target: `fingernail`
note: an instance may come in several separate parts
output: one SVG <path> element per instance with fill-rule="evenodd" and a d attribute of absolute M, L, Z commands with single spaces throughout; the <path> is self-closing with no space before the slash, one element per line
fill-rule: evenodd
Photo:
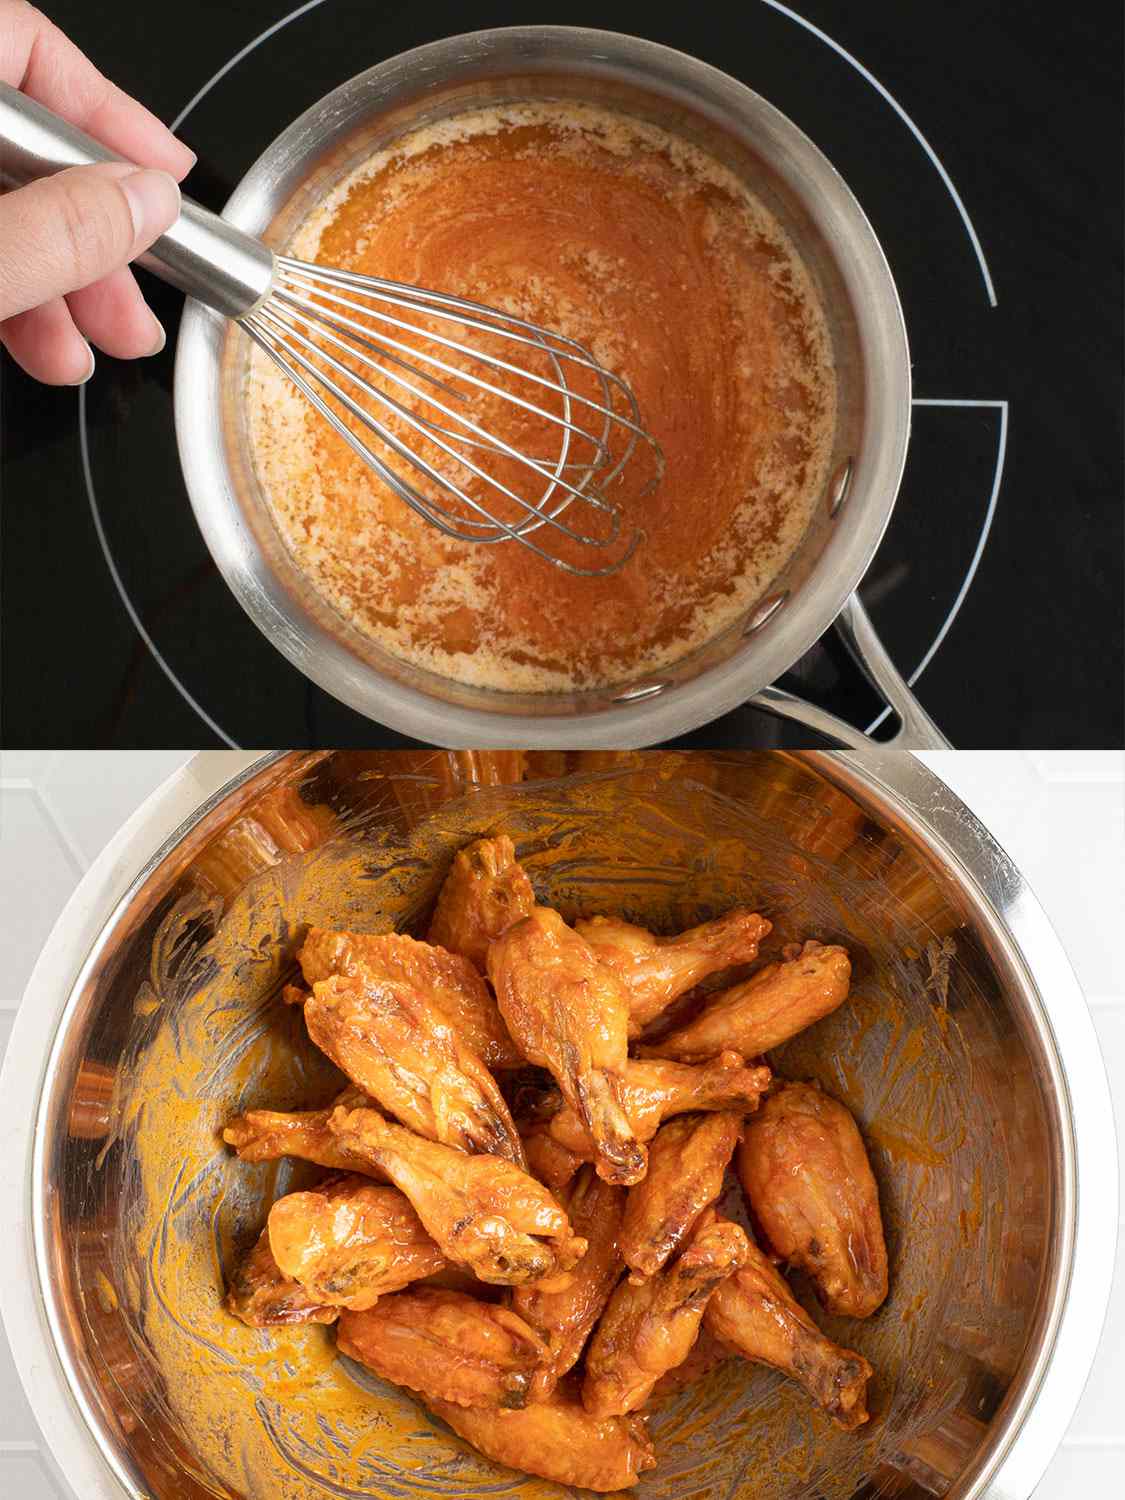
<path fill-rule="evenodd" d="M 170 174 L 154 169 L 141 169 L 123 177 L 119 182 L 129 204 L 136 240 L 147 246 L 174 223 L 180 212 L 180 193 L 178 185 Z"/>
<path fill-rule="evenodd" d="M 165 328 L 154 315 L 150 313 L 151 320 L 153 327 L 153 345 L 145 352 L 148 358 L 161 352 L 165 347 L 167 337 Z"/>
<path fill-rule="evenodd" d="M 92 349 L 87 343 L 86 348 L 86 352 L 88 356 L 88 367 L 83 375 L 68 384 L 74 387 L 78 387 L 87 383 L 94 373 L 95 365 L 95 357 Z"/>

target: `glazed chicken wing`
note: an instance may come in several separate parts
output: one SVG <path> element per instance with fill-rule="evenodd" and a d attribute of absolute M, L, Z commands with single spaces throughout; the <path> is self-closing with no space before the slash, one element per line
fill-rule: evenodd
<path fill-rule="evenodd" d="M 597 960 L 613 970 L 626 990 L 629 1006 L 629 1035 L 636 1036 L 674 1000 L 712 973 L 754 961 L 760 942 L 771 929 L 770 921 L 746 909 L 736 909 L 717 920 L 708 922 L 670 938 L 659 937 L 643 928 L 615 918 L 600 916 L 575 922 L 575 929 L 592 948 Z"/>
<path fill-rule="evenodd" d="M 592 1415 L 602 1417 L 632 1412 L 647 1400 L 659 1378 L 686 1358 L 694 1344 L 706 1306 L 718 1285 L 744 1262 L 749 1242 L 741 1228 L 708 1212 L 698 1223 L 682 1254 L 669 1266 L 639 1284 L 627 1279 L 617 1287 L 597 1328 L 586 1355 L 586 1370 L 582 1393 L 583 1404 Z"/>
<path fill-rule="evenodd" d="M 720 993 L 690 1022 L 651 1045 L 640 1049 L 643 1055 L 677 1058 L 686 1061 L 712 1055 L 723 1046 L 735 1048 L 748 1057 L 758 1055 L 774 1048 L 838 1008 L 848 996 L 851 968 L 848 952 L 838 945 L 825 946 L 810 940 L 796 956 L 764 968 L 744 982 Z"/>
<path fill-rule="evenodd" d="M 750 1207 L 766 1248 L 779 1258 L 808 1272 L 824 1307 L 841 1316 L 867 1317 L 881 1305 L 888 1291 L 887 1259 L 876 1185 L 860 1134 L 848 1110 L 813 1083 L 786 1083 L 777 1088 L 747 1124 L 736 1164 Z"/>
<path fill-rule="evenodd" d="M 588 944 L 548 908 L 538 907 L 493 942 L 488 951 L 488 967 L 504 1022 L 529 1061 L 548 1069 L 593 1141 L 599 1175 L 612 1183 L 627 1184 L 638 1181 L 645 1172 L 645 1149 L 637 1140 L 623 1105 L 622 1086 L 626 1060 L 628 1008 L 624 990 L 611 971 L 597 961 Z"/>
<path fill-rule="evenodd" d="M 347 1154 L 329 1130 L 328 1121 L 335 1107 L 362 1108 L 371 1102 L 362 1091 L 350 1085 L 326 1108 L 312 1111 L 286 1112 L 260 1109 L 249 1111 L 232 1119 L 222 1132 L 224 1141 L 235 1149 L 240 1159 L 254 1163 L 289 1157 L 304 1159 L 335 1171 L 358 1172 L 385 1182 L 385 1175 L 374 1163 L 357 1161 Z"/>
<path fill-rule="evenodd" d="M 382 1377 L 420 1393 L 424 1398 L 446 1401 L 464 1407 L 522 1408 L 527 1402 L 533 1376 L 546 1351 L 542 1340 L 522 1318 L 506 1308 L 487 1304 L 459 1292 L 423 1286 L 383 1298 L 368 1310 L 342 1313 L 336 1336 L 341 1352 L 367 1366 Z"/>
<path fill-rule="evenodd" d="M 585 1156 L 574 1152 L 552 1138 L 547 1123 L 538 1123 L 521 1131 L 529 1172 L 556 1193 L 570 1182 L 581 1168 L 585 1160 L 594 1158 L 592 1141 Z"/>
<path fill-rule="evenodd" d="M 640 1473 L 655 1466 L 655 1455 L 642 1418 L 636 1416 L 596 1418 L 589 1414 L 568 1384 L 557 1387 L 547 1400 L 534 1402 L 518 1412 L 486 1407 L 469 1409 L 433 1399 L 426 1404 L 458 1434 L 491 1460 L 581 1491 L 614 1492 L 635 1485 Z"/>
<path fill-rule="evenodd" d="M 704 1330 L 745 1358 L 771 1366 L 799 1382 L 809 1395 L 844 1429 L 855 1429 L 867 1421 L 866 1388 L 874 1370 L 861 1355 L 832 1343 L 817 1328 L 793 1296 L 784 1279 L 758 1247 L 751 1245 L 745 1265 L 715 1290 L 704 1316 Z"/>
<path fill-rule="evenodd" d="M 511 1307 L 542 1336 L 549 1354 L 534 1378 L 533 1399 L 542 1399 L 576 1363 L 590 1333 L 601 1314 L 623 1269 L 618 1240 L 626 1190 L 604 1183 L 590 1166 L 585 1166 L 570 1189 L 560 1195 L 574 1231 L 587 1240 L 587 1251 L 574 1269 L 568 1286 L 558 1291 L 545 1291 L 536 1287 L 519 1287 L 511 1295 Z"/>
<path fill-rule="evenodd" d="M 300 1284 L 310 1296 L 322 1303 L 360 1311 L 371 1308 L 379 1297 L 441 1270 L 448 1264 L 404 1195 L 395 1188 L 374 1186 L 369 1178 L 352 1175 L 310 1191 L 287 1194 L 272 1205 L 267 1224 L 271 1251 L 282 1273 Z"/>
<path fill-rule="evenodd" d="M 489 1068 L 512 1068 L 521 1066 L 524 1060 L 505 1028 L 496 1003 L 479 971 L 463 956 L 399 933 L 371 935 L 311 928 L 301 950 L 300 961 L 304 977 L 310 985 L 337 975 L 366 976 L 407 984 L 424 993 Z"/>
<path fill-rule="evenodd" d="M 661 1127 L 651 1145 L 646 1179 L 629 1190 L 621 1228 L 621 1256 L 637 1281 L 654 1275 L 683 1244 L 702 1212 L 720 1196 L 726 1168 L 739 1138 L 743 1117 L 739 1112 L 725 1111 L 708 1114 L 680 1114 Z"/>
<path fill-rule="evenodd" d="M 428 941 L 468 959 L 482 974 L 485 970 L 488 945 L 511 925 L 530 913 L 536 902 L 529 878 L 516 860 L 512 839 L 502 835 L 477 841 L 457 853 L 440 892 L 428 934 Z"/>
<path fill-rule="evenodd" d="M 311 1322 L 331 1323 L 337 1318 L 340 1308 L 322 1304 L 297 1282 L 285 1276 L 276 1263 L 270 1247 L 268 1229 L 263 1229 L 255 1245 L 231 1275 L 225 1305 L 229 1311 L 249 1326 L 255 1328 Z"/>
<path fill-rule="evenodd" d="M 501 1155 L 521 1166 L 525 1161 L 522 1144 L 495 1079 L 424 989 L 359 966 L 358 973 L 334 976 L 316 983 L 303 1011 L 307 1030 L 311 1038 L 360 1088 L 419 1134 L 465 1151 Z"/>
<path fill-rule="evenodd" d="M 738 1053 L 727 1051 L 705 1063 L 691 1065 L 665 1060 L 627 1060 L 622 1087 L 623 1106 L 638 1141 L 650 1142 L 666 1119 L 687 1112 L 725 1110 L 752 1111 L 770 1084 L 771 1072 L 765 1065 L 747 1067 Z M 591 1159 L 594 1144 L 575 1111 L 566 1104 L 545 1122 L 544 1130 L 552 1141 L 583 1159 Z"/>
<path fill-rule="evenodd" d="M 330 1119 L 330 1129 L 344 1150 L 378 1166 L 409 1199 L 430 1236 L 449 1260 L 471 1269 L 481 1281 L 512 1285 L 543 1280 L 571 1270 L 586 1250 L 585 1241 L 573 1234 L 566 1214 L 541 1184 L 507 1160 L 487 1155 L 470 1156 L 445 1145 L 422 1138 L 370 1110 L 339 1110 Z"/>

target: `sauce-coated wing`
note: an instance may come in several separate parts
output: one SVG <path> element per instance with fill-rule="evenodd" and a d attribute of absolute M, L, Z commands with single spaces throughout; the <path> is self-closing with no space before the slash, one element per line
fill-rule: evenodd
<path fill-rule="evenodd" d="M 504 1022 L 529 1061 L 551 1071 L 563 1095 L 593 1139 L 598 1173 L 612 1183 L 627 1184 L 638 1181 L 645 1172 L 645 1150 L 635 1137 L 623 1105 L 622 1086 L 627 1050 L 628 1003 L 621 985 L 609 969 L 598 963 L 589 945 L 548 908 L 538 907 L 489 946 L 488 967 Z"/>
<path fill-rule="evenodd" d="M 515 858 L 514 844 L 505 834 L 477 841 L 457 853 L 439 894 L 427 940 L 466 958 L 484 973 L 489 943 L 515 922 L 528 915 L 536 903 L 530 880 Z"/>
<path fill-rule="evenodd" d="M 687 1238 L 702 1212 L 720 1196 L 727 1165 L 739 1138 L 743 1117 L 739 1112 L 727 1111 L 706 1114 L 678 1115 L 660 1128 L 650 1147 L 646 1179 L 629 1190 L 621 1228 L 621 1256 L 637 1281 L 658 1272 Z"/>
<path fill-rule="evenodd" d="M 674 1000 L 712 973 L 755 961 L 760 942 L 772 930 L 769 920 L 745 909 L 735 909 L 715 921 L 707 922 L 671 938 L 656 936 L 644 928 L 615 918 L 600 916 L 575 922 L 575 930 L 589 943 L 599 961 L 612 969 L 624 986 L 629 1001 L 629 1035 L 636 1036 Z"/>
<path fill-rule="evenodd" d="M 756 1108 L 772 1077 L 769 1068 L 763 1065 L 747 1067 L 738 1053 L 724 1052 L 714 1059 L 694 1065 L 662 1060 L 627 1060 L 622 1087 L 623 1106 L 639 1142 L 649 1142 L 666 1119 L 685 1112 L 728 1110 L 748 1112 Z M 574 1110 L 565 1104 L 548 1120 L 544 1128 L 551 1141 L 585 1159 L 592 1159 L 593 1143 Z"/>
<path fill-rule="evenodd" d="M 585 1161 L 594 1159 L 593 1144 L 589 1142 L 586 1155 L 579 1155 L 553 1139 L 546 1123 L 537 1123 L 521 1132 L 530 1173 L 557 1194 L 573 1179 Z"/>
<path fill-rule="evenodd" d="M 855 1351 L 836 1346 L 820 1332 L 793 1296 L 783 1277 L 757 1247 L 752 1245 L 745 1264 L 716 1290 L 704 1314 L 704 1329 L 723 1344 L 748 1359 L 771 1366 L 798 1381 L 808 1393 L 843 1429 L 855 1429 L 867 1421 L 866 1388 L 874 1373 L 869 1363 Z"/>
<path fill-rule="evenodd" d="M 521 1166 L 525 1160 L 521 1142 L 495 1078 L 424 991 L 409 983 L 380 977 L 365 969 L 353 975 L 337 975 L 316 983 L 303 1013 L 310 1038 L 366 1093 L 420 1135 L 467 1151 L 501 1155 Z"/>
<path fill-rule="evenodd" d="M 436 1415 L 485 1456 L 501 1464 L 571 1487 L 609 1493 L 634 1486 L 640 1473 L 655 1466 L 656 1458 L 642 1418 L 633 1416 L 598 1419 L 591 1416 L 568 1385 L 558 1387 L 547 1400 L 532 1403 L 520 1411 L 504 1411 L 493 1408 L 469 1409 L 440 1401 L 427 1402 Z"/>
<path fill-rule="evenodd" d="M 261 1109 L 249 1111 L 232 1119 L 222 1132 L 224 1141 L 235 1149 L 240 1159 L 254 1163 L 292 1157 L 307 1160 L 335 1171 L 358 1172 L 385 1181 L 385 1174 L 371 1162 L 356 1161 L 342 1148 L 329 1129 L 329 1119 L 335 1107 L 362 1108 L 371 1102 L 362 1091 L 350 1085 L 326 1108 L 312 1111 L 286 1112 Z"/>
<path fill-rule="evenodd" d="M 360 1311 L 371 1307 L 379 1297 L 441 1270 L 448 1264 L 404 1195 L 395 1188 L 374 1186 L 369 1178 L 352 1175 L 310 1191 L 287 1194 L 272 1205 L 268 1220 L 269 1245 L 282 1274 L 300 1283 L 319 1302 Z"/>
<path fill-rule="evenodd" d="M 624 1280 L 614 1293 L 588 1347 L 582 1397 L 584 1406 L 594 1416 L 618 1415 L 635 1410 L 647 1400 L 659 1378 L 686 1358 L 694 1344 L 707 1303 L 718 1285 L 744 1262 L 748 1243 L 743 1230 L 709 1212 L 697 1225 L 682 1254 L 670 1265 L 642 1283 Z"/>
<path fill-rule="evenodd" d="M 720 993 L 688 1024 L 640 1051 L 643 1055 L 676 1058 L 687 1061 L 715 1054 L 721 1047 L 733 1047 L 747 1056 L 759 1055 L 782 1043 L 838 1008 L 848 996 L 851 966 L 847 950 L 837 945 L 825 946 L 809 940 L 797 956 L 780 963 L 768 965 L 742 983 Z"/>
<path fill-rule="evenodd" d="M 566 1213 L 540 1183 L 505 1159 L 486 1155 L 470 1155 L 416 1135 L 371 1110 L 340 1110 L 334 1113 L 329 1126 L 343 1149 L 380 1167 L 410 1201 L 426 1229 L 448 1259 L 472 1270 L 479 1279 L 496 1284 L 518 1284 L 542 1280 L 570 1270 L 585 1252 L 585 1241 L 573 1234 Z"/>
<path fill-rule="evenodd" d="M 782 1260 L 807 1271 L 825 1308 L 842 1316 L 867 1317 L 881 1305 L 888 1291 L 887 1259 L 876 1185 L 860 1134 L 848 1110 L 814 1084 L 786 1083 L 778 1087 L 747 1122 L 737 1160 L 739 1176 L 765 1247 Z"/>
<path fill-rule="evenodd" d="M 336 975 L 365 976 L 408 984 L 425 993 L 467 1044 L 489 1068 L 521 1067 L 523 1059 L 504 1026 L 495 1001 L 480 973 L 466 957 L 398 933 L 370 935 L 313 928 L 309 931 L 299 956 L 305 979 L 311 985 Z"/>
<path fill-rule="evenodd" d="M 511 1307 L 542 1336 L 550 1354 L 536 1375 L 533 1399 L 542 1399 L 576 1363 L 621 1274 L 622 1266 L 618 1237 L 625 1200 L 625 1190 L 603 1182 L 590 1166 L 584 1167 L 570 1189 L 560 1194 L 574 1232 L 587 1240 L 587 1251 L 572 1272 L 569 1285 L 556 1292 L 533 1287 L 518 1287 L 511 1295 Z"/>
<path fill-rule="evenodd" d="M 367 1366 L 381 1377 L 420 1393 L 424 1398 L 442 1400 L 464 1407 L 500 1407 L 518 1409 L 527 1403 L 533 1377 L 546 1351 L 541 1339 L 518 1315 L 503 1307 L 487 1304 L 457 1291 L 420 1287 L 383 1298 L 366 1312 L 345 1312 L 338 1322 L 337 1341 L 341 1352 Z"/>
<path fill-rule="evenodd" d="M 340 1311 L 336 1306 L 323 1305 L 297 1282 L 285 1276 L 278 1266 L 271 1251 L 267 1229 L 263 1229 L 254 1247 L 232 1272 L 225 1302 L 227 1309 L 250 1327 L 263 1327 L 311 1322 L 332 1323 Z"/>

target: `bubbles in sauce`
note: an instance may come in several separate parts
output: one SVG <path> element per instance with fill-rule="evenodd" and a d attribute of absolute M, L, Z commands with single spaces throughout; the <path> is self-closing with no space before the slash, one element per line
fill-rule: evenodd
<path fill-rule="evenodd" d="M 472 297 L 581 341 L 635 392 L 643 422 L 664 449 L 667 471 L 656 492 L 641 498 L 643 473 L 629 473 L 612 497 L 646 540 L 617 576 L 591 579 L 568 576 L 513 543 L 484 547 L 447 539 L 407 510 L 256 349 L 249 382 L 250 428 L 259 475 L 285 543 L 316 592 L 354 627 L 402 659 L 467 684 L 512 691 L 556 691 L 606 686 L 666 667 L 708 641 L 749 609 L 793 553 L 824 490 L 833 438 L 835 385 L 825 320 L 809 277 L 780 226 L 737 178 L 703 151 L 647 123 L 591 105 L 539 102 L 470 111 L 410 133 L 354 171 L 298 229 L 289 250 L 301 258 Z"/>

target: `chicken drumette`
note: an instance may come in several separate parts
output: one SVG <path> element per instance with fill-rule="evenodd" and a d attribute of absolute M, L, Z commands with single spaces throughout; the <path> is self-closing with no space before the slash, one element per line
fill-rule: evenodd
<path fill-rule="evenodd" d="M 254 1163 L 289 1157 L 304 1159 L 335 1171 L 362 1173 L 385 1182 L 385 1174 L 371 1162 L 359 1161 L 349 1156 L 332 1134 L 328 1123 L 335 1107 L 362 1108 L 371 1103 L 363 1091 L 349 1084 L 328 1107 L 312 1111 L 286 1112 L 262 1109 L 251 1110 L 231 1120 L 222 1132 L 224 1141 L 235 1149 L 240 1159 Z"/>
<path fill-rule="evenodd" d="M 395 1188 L 375 1186 L 368 1178 L 352 1175 L 308 1191 L 289 1194 L 273 1203 L 267 1225 L 270 1247 L 281 1273 L 299 1283 L 317 1302 L 360 1311 L 370 1308 L 379 1297 L 441 1270 L 448 1264 L 404 1195 Z"/>
<path fill-rule="evenodd" d="M 297 1282 L 285 1276 L 276 1263 L 270 1246 L 268 1229 L 263 1229 L 256 1243 L 231 1274 L 225 1305 L 229 1311 L 249 1326 L 255 1328 L 313 1322 L 330 1324 L 338 1317 L 339 1307 L 323 1304 L 313 1297 Z"/>
<path fill-rule="evenodd" d="M 488 945 L 511 925 L 530 913 L 536 902 L 529 878 L 516 860 L 512 839 L 502 835 L 477 841 L 457 853 L 440 891 L 427 940 L 467 959 L 484 973 Z"/>
<path fill-rule="evenodd" d="M 598 1417 L 625 1414 L 644 1404 L 660 1377 L 683 1361 L 694 1344 L 706 1306 L 717 1287 L 743 1263 L 749 1244 L 741 1228 L 708 1212 L 698 1222 L 683 1252 L 673 1263 L 641 1283 L 625 1279 L 614 1292 L 587 1351 L 582 1398 L 587 1411 Z"/>
<path fill-rule="evenodd" d="M 542 1399 L 576 1363 L 591 1331 L 600 1316 L 620 1276 L 622 1265 L 618 1239 L 626 1190 L 604 1183 L 589 1165 L 583 1168 L 571 1187 L 558 1194 L 570 1219 L 572 1230 L 587 1240 L 587 1250 L 572 1272 L 569 1285 L 558 1291 L 545 1291 L 536 1287 L 520 1287 L 511 1294 L 511 1307 L 541 1335 L 549 1352 L 535 1377 L 532 1399 Z"/>
<path fill-rule="evenodd" d="M 623 988 L 611 971 L 597 961 L 589 945 L 549 908 L 537 907 L 489 946 L 488 967 L 502 1015 L 510 1032 L 529 1062 L 548 1069 L 593 1142 L 598 1173 L 607 1181 L 620 1184 L 636 1183 L 645 1173 L 645 1149 L 637 1140 L 623 1105 L 622 1089 L 627 1049 L 628 1004 Z"/>
<path fill-rule="evenodd" d="M 500 1407 L 518 1409 L 526 1404 L 535 1373 L 546 1351 L 541 1338 L 520 1316 L 503 1307 L 484 1303 L 460 1292 L 422 1286 L 382 1298 L 367 1311 L 342 1313 L 336 1337 L 341 1353 L 359 1361 L 384 1378 L 419 1392 L 425 1399 L 446 1401 L 464 1407 Z"/>
<path fill-rule="evenodd" d="M 430 1236 L 449 1260 L 470 1269 L 484 1282 L 513 1285 L 544 1280 L 570 1270 L 585 1252 L 585 1241 L 574 1235 L 564 1211 L 541 1184 L 507 1160 L 489 1155 L 471 1156 L 443 1144 L 427 1140 L 369 1110 L 338 1109 L 330 1119 L 330 1128 L 343 1150 L 380 1168 L 410 1201 Z"/>
<path fill-rule="evenodd" d="M 785 1280 L 758 1247 L 751 1245 L 745 1264 L 717 1288 L 704 1313 L 704 1329 L 725 1346 L 748 1359 L 771 1366 L 800 1383 L 807 1392 L 843 1429 L 853 1429 L 867 1422 L 866 1387 L 874 1372 L 868 1362 L 856 1352 L 837 1346 L 824 1336 L 796 1301 Z"/>
<path fill-rule="evenodd" d="M 588 1414 L 569 1382 L 559 1385 L 546 1400 L 536 1401 L 519 1411 L 506 1411 L 491 1407 L 467 1408 L 432 1399 L 426 1404 L 455 1431 L 489 1459 L 562 1485 L 600 1492 L 614 1492 L 635 1485 L 639 1474 L 655 1465 L 655 1455 L 642 1418 L 634 1416 L 598 1418 Z"/>
<path fill-rule="evenodd" d="M 651 1145 L 646 1179 L 629 1190 L 620 1235 L 621 1256 L 636 1280 L 643 1280 L 660 1270 L 686 1239 L 703 1211 L 718 1198 L 723 1186 L 724 1174 L 740 1134 L 743 1116 L 739 1112 L 726 1111 L 709 1114 L 680 1114 L 661 1127 Z"/>
<path fill-rule="evenodd" d="M 825 1308 L 842 1316 L 867 1317 L 881 1305 L 888 1292 L 887 1259 L 877 1189 L 860 1133 L 847 1109 L 813 1083 L 781 1083 L 756 1113 L 748 1119 L 737 1159 L 738 1172 L 764 1246 L 781 1260 L 807 1271 Z"/>
<path fill-rule="evenodd" d="M 636 1138 L 642 1143 L 651 1140 L 666 1119 L 687 1112 L 726 1110 L 752 1111 L 772 1079 L 769 1068 L 763 1065 L 746 1067 L 739 1053 L 725 1051 L 705 1063 L 690 1065 L 661 1059 L 627 1060 L 621 1088 L 622 1103 Z M 593 1143 L 575 1110 L 566 1104 L 541 1122 L 544 1131 L 554 1143 L 572 1153 L 576 1159 L 592 1159 Z M 551 1107 L 551 1100 L 541 1100 L 538 1112 L 546 1117 Z"/>
<path fill-rule="evenodd" d="M 311 928 L 299 955 L 304 977 L 310 985 L 337 975 L 365 974 L 408 984 L 424 992 L 471 1048 L 491 1068 L 521 1067 L 522 1057 L 504 1026 L 494 999 L 480 973 L 466 957 L 400 933 L 370 935 Z"/>
<path fill-rule="evenodd" d="M 615 918 L 600 916 L 575 922 L 575 930 L 586 940 L 598 960 L 615 972 L 625 989 L 629 1005 L 629 1035 L 636 1036 L 674 1000 L 712 973 L 752 962 L 757 957 L 759 944 L 771 929 L 770 921 L 746 909 L 737 909 L 714 921 L 708 922 L 670 938 L 658 937 L 644 928 Z"/>
<path fill-rule="evenodd" d="M 851 966 L 846 949 L 810 941 L 795 956 L 765 967 L 744 982 L 717 994 L 693 1020 L 652 1044 L 641 1048 L 642 1055 L 676 1058 L 686 1061 L 712 1055 L 722 1047 L 735 1048 L 747 1056 L 759 1055 L 779 1045 L 839 1007 L 848 996 Z"/>
<path fill-rule="evenodd" d="M 316 981 L 303 1010 L 310 1037 L 358 1087 L 419 1134 L 468 1151 L 503 1156 L 521 1166 L 525 1160 L 521 1143 L 498 1085 L 480 1057 L 462 1037 L 424 984 L 388 976 L 384 964 L 367 965 L 352 947 L 346 972 Z M 312 973 L 322 972 L 313 958 L 308 966 Z M 314 953 L 325 946 L 318 940 Z"/>

